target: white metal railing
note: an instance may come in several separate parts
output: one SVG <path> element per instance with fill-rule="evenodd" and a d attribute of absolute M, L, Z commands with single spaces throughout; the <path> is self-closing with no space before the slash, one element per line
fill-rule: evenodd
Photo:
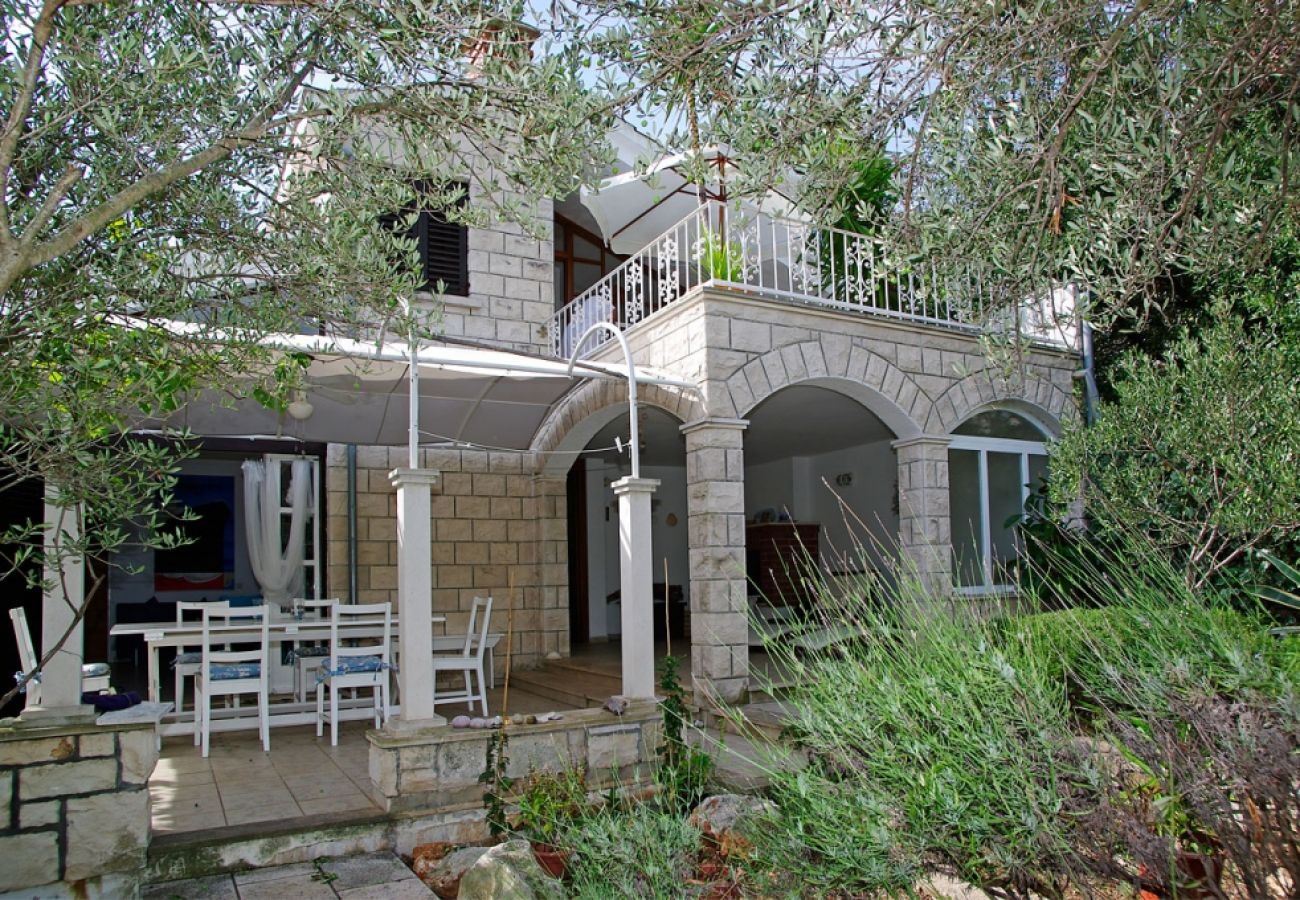
<path fill-rule="evenodd" d="M 934 267 L 914 260 L 901 263 L 884 258 L 875 242 L 855 233 L 774 217 L 749 209 L 712 201 L 699 207 L 554 314 L 550 326 L 553 354 L 568 359 L 579 337 L 599 321 L 627 329 L 706 284 L 852 312 L 886 316 L 972 330 L 1005 329 L 1012 324 L 1009 305 L 997 295 L 991 281 L 969 271 L 959 276 L 940 276 Z M 1017 304 L 1020 331 L 1031 339 L 1057 345 L 1074 346 L 1073 292 L 1049 288 Z M 605 334 L 589 342 L 591 351 L 610 338 Z"/>

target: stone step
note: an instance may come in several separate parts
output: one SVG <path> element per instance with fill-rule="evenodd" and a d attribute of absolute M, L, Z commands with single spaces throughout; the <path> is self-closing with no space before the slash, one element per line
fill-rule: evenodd
<path fill-rule="evenodd" d="M 552 670 L 549 666 L 534 670 L 521 670 L 511 674 L 512 688 L 517 687 L 531 694 L 545 698 L 557 704 L 560 709 L 579 709 L 591 706 L 600 706 L 616 689 L 610 692 L 602 693 L 603 684 L 592 687 L 592 682 L 586 678 L 576 678 L 572 671 Z"/>

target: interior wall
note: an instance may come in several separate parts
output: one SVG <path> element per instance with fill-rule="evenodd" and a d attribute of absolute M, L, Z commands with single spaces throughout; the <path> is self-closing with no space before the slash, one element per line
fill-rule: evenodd
<path fill-rule="evenodd" d="M 807 493 L 813 507 L 811 520 L 821 523 L 819 550 L 824 565 L 833 571 L 860 569 L 864 566 L 880 567 L 879 543 L 888 548 L 897 544 L 899 521 L 897 509 L 897 456 L 887 439 L 808 458 Z M 837 484 L 837 478 L 851 482 L 845 485 Z"/>
<path fill-rule="evenodd" d="M 801 518 L 796 509 L 796 483 L 794 472 L 793 457 L 766 463 L 746 466 L 744 485 L 745 508 L 747 517 L 751 518 L 763 509 L 772 509 L 778 514 L 788 510 L 797 520 Z M 801 478 L 800 485 L 806 485 L 805 481 Z"/>
<path fill-rule="evenodd" d="M 622 635 L 618 608 L 607 603 L 607 595 L 620 588 L 617 499 L 610 490 L 610 483 L 626 474 L 616 465 L 593 462 L 588 467 L 588 562 L 590 633 L 594 640 Z M 686 474 L 684 466 L 642 466 L 642 476 L 662 482 L 652 498 L 651 527 L 653 581 L 657 584 L 663 581 L 664 558 L 668 560 L 668 576 L 671 584 L 681 585 L 685 599 L 689 602 L 689 556 L 686 508 Z"/>
<path fill-rule="evenodd" d="M 200 600 L 214 593 L 209 589 L 186 591 L 155 591 L 154 550 L 140 547 L 137 542 L 143 538 L 143 533 L 137 530 L 133 535 L 132 542 L 125 545 L 114 557 L 114 565 L 109 568 L 108 602 L 110 622 L 117 622 L 117 609 L 120 604 L 146 601 L 153 597 L 165 602 Z M 235 584 L 233 588 L 218 593 L 251 594 L 260 592 L 249 561 L 243 521 L 243 479 L 240 459 L 190 459 L 182 462 L 179 467 L 181 474 L 234 476 L 234 492 Z"/>
<path fill-rule="evenodd" d="M 897 460 L 889 438 L 822 454 L 788 458 L 746 467 L 745 489 L 746 515 L 750 520 L 764 508 L 789 513 L 796 522 L 820 523 L 819 552 L 824 566 L 833 571 L 881 566 L 879 543 L 887 548 L 897 544 L 899 521 L 897 509 Z M 848 484 L 836 484 L 838 476 L 848 476 Z M 846 513 L 841 502 L 852 512 Z M 865 560 L 859 550 L 865 550 Z"/>

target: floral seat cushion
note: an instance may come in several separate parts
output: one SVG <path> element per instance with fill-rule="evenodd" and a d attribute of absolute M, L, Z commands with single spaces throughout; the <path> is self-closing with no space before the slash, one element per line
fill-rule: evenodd
<path fill-rule="evenodd" d="M 231 664 L 215 664 L 210 666 L 210 678 L 214 681 L 221 681 L 253 678 L 260 677 L 260 663 L 233 663 Z"/>
<path fill-rule="evenodd" d="M 327 665 L 323 665 L 317 680 L 321 683 L 331 677 L 361 673 L 376 673 L 386 668 L 392 668 L 378 656 L 350 656 L 339 658 L 337 666 L 331 670 Z"/>

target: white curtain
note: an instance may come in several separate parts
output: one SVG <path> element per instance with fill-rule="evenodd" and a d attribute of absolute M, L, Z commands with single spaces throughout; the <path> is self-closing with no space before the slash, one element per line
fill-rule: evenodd
<path fill-rule="evenodd" d="M 267 466 L 278 466 L 280 462 L 247 460 L 243 463 L 244 491 L 244 515 L 249 556 L 254 574 L 267 604 L 287 605 L 293 597 L 302 596 L 303 583 L 304 535 L 311 492 L 313 467 L 310 460 L 293 460 L 289 492 L 291 512 L 289 534 L 282 552 L 282 522 L 280 510 L 279 481 Z"/>

